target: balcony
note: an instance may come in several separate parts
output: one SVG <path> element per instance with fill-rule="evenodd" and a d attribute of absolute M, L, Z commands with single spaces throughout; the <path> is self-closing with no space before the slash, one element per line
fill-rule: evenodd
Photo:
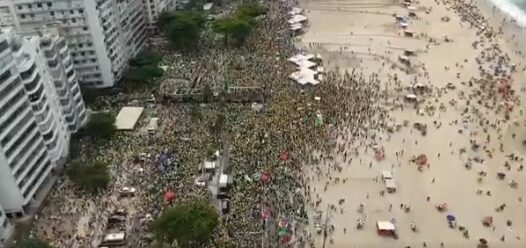
<path fill-rule="evenodd" d="M 24 86 L 28 93 L 30 93 L 34 92 L 37 87 L 41 82 L 41 78 L 40 75 L 36 73 L 36 70 L 34 74 L 35 75 L 37 75 L 32 77 L 34 77 L 33 80 L 28 83 L 27 82 Z"/>
<path fill-rule="evenodd" d="M 68 77 L 68 82 L 71 83 L 73 83 L 76 76 L 75 72 L 74 70 L 70 70 L 70 71 L 66 73 L 67 79 Z"/>
<path fill-rule="evenodd" d="M 34 103 L 34 102 L 38 102 L 42 97 L 44 95 L 43 92 L 44 89 L 43 84 L 40 84 L 40 85 L 37 90 L 33 93 L 29 94 L 29 100 Z"/>
<path fill-rule="evenodd" d="M 44 165 L 42 169 L 38 173 L 33 182 L 29 184 L 29 186 L 23 190 L 23 195 L 26 202 L 30 202 L 29 201 L 40 187 L 40 186 L 48 176 L 53 168 L 52 163 L 48 160 Z"/>
<path fill-rule="evenodd" d="M 17 184 L 21 182 L 23 178 L 27 175 L 27 173 L 31 167 L 35 165 L 39 159 L 46 156 L 47 154 L 46 150 L 41 148 L 43 148 L 42 143 L 38 142 L 39 146 L 35 147 L 36 149 L 30 154 L 35 154 L 36 152 L 36 156 L 31 156 L 26 160 L 26 163 L 21 163 L 20 166 L 16 166 L 19 167 L 14 169 L 17 169 L 13 171 L 16 179 Z"/>
<path fill-rule="evenodd" d="M 13 161 L 13 163 L 11 167 L 14 174 L 14 175 L 18 175 L 23 171 L 19 171 L 22 170 L 26 167 L 22 165 L 26 165 L 28 164 L 42 153 L 45 152 L 45 149 L 42 149 L 42 143 L 38 142 L 34 142 L 29 148 L 28 146 L 28 151 L 32 151 L 30 152 L 25 152 L 27 153 L 17 155 L 16 157 Z M 21 158 L 20 155 L 24 155 Z M 18 162 L 23 161 L 20 163 Z"/>

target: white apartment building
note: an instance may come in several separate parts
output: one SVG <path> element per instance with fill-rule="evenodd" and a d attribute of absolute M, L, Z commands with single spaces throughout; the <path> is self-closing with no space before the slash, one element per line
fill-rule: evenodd
<path fill-rule="evenodd" d="M 67 52 L 67 42 L 59 36 L 58 28 L 43 28 L 39 34 L 23 36 L 15 33 L 12 29 L 5 29 L 0 32 L 0 203 L 8 217 L 17 216 L 23 216 L 28 207 L 33 206 L 40 189 L 50 177 L 53 169 L 60 159 L 67 157 L 69 150 L 70 133 L 75 131 L 87 121 L 86 112 L 78 86 L 75 72 L 72 68 L 71 58 Z"/>
<path fill-rule="evenodd" d="M 156 30 L 156 23 L 160 14 L 163 12 L 168 11 L 173 11 L 177 8 L 177 4 L 176 0 L 141 0 L 143 1 L 144 9 L 146 13 L 149 32 L 150 31 L 152 32 Z"/>
<path fill-rule="evenodd" d="M 101 88 L 114 86 L 115 82 L 119 80 L 127 66 L 128 60 L 133 57 L 145 46 L 147 37 L 146 30 L 147 21 L 142 0 L 0 0 L 0 26 L 12 26 L 21 31 L 33 31 L 48 23 L 60 23 L 63 29 L 64 35 L 69 45 L 71 57 L 81 85 Z"/>

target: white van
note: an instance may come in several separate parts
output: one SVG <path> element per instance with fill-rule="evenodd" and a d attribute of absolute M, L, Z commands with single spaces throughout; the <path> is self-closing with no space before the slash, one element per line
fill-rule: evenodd
<path fill-rule="evenodd" d="M 151 118 L 149 122 L 148 129 L 148 133 L 151 134 L 156 134 L 154 133 L 158 130 L 159 124 L 159 118 Z"/>

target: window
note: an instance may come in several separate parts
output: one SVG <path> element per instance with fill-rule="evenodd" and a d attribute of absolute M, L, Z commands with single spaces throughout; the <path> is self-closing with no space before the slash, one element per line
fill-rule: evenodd
<path fill-rule="evenodd" d="M 30 14 L 30 17 L 33 18 L 36 16 L 34 14 Z"/>
<path fill-rule="evenodd" d="M 47 5 L 47 7 L 52 7 L 52 3 L 50 2 L 48 2 Z"/>
<path fill-rule="evenodd" d="M 22 99 L 25 93 L 23 90 L 19 90 L 13 97 L 2 106 L 0 108 L 0 116 L 1 116 L 13 105 Z M 3 145 L 5 145 L 4 143 Z"/>
<path fill-rule="evenodd" d="M 79 9 L 78 12 L 82 14 L 84 12 L 83 9 Z"/>
<path fill-rule="evenodd" d="M 34 80 L 30 83 L 25 85 L 25 88 L 29 91 L 31 91 L 35 89 L 37 85 L 40 81 L 40 76 L 38 73 Z"/>
<path fill-rule="evenodd" d="M 23 19 L 25 19 L 26 18 L 25 14 L 20 14 L 20 18 Z"/>
<path fill-rule="evenodd" d="M 30 4 L 29 4 L 26 6 L 30 9 L 32 9 L 32 5 Z"/>
<path fill-rule="evenodd" d="M 40 8 L 42 8 L 42 3 L 37 3 L 37 7 Z"/>
<path fill-rule="evenodd" d="M 8 70 L 1 75 L 0 76 L 0 84 L 1 84 L 7 80 L 7 79 L 11 77 L 11 75 L 12 75 L 10 70 Z"/>
<path fill-rule="evenodd" d="M 25 71 L 20 74 L 22 78 L 22 79 L 26 79 L 30 77 L 32 75 L 36 68 L 36 66 L 34 63 L 29 70 Z"/>
<path fill-rule="evenodd" d="M 23 8 L 22 5 L 18 5 L 17 8 L 19 10 L 21 10 Z"/>
<path fill-rule="evenodd" d="M 69 10 L 70 14 L 74 14 L 74 10 L 70 10 L 70 12 Z"/>
<path fill-rule="evenodd" d="M 72 23 L 76 23 L 77 22 L 75 18 L 72 18 L 71 21 Z"/>
<path fill-rule="evenodd" d="M 55 15 L 54 11 L 50 11 L 50 15 L 53 16 Z"/>
<path fill-rule="evenodd" d="M 4 41 L 0 43 L 0 53 L 2 52 L 10 46 L 8 45 L 7 41 L 4 40 Z"/>

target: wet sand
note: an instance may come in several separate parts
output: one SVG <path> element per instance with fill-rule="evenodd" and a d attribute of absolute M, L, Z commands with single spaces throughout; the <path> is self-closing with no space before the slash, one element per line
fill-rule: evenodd
<path fill-rule="evenodd" d="M 335 161 L 317 164 L 323 173 L 310 172 L 311 197 L 320 194 L 321 204 L 310 212 L 312 216 L 315 210 L 325 211 L 328 204 L 335 204 L 337 211 L 331 211 L 329 222 L 334 228 L 327 238 L 327 247 L 424 247 L 440 247 L 442 241 L 445 247 L 474 247 L 480 238 L 488 239 L 490 247 L 526 247 L 526 218 L 525 203 L 518 198 L 526 196 L 526 190 L 521 183 L 526 181 L 526 175 L 519 169 L 524 152 L 525 122 L 521 112 L 524 106 L 516 104 L 509 121 L 505 121 L 504 110 L 496 111 L 498 103 L 491 107 L 484 107 L 484 94 L 476 94 L 474 87 L 466 83 L 470 78 L 481 78 L 479 67 L 475 59 L 485 47 L 472 48 L 473 42 L 479 40 L 475 30 L 442 4 L 438 5 L 433 1 L 422 1 L 415 5 L 418 18 L 408 19 L 409 28 L 417 37 L 404 37 L 402 28 L 395 22 L 394 13 L 407 16 L 408 10 L 400 5 L 381 0 L 307 1 L 301 4 L 309 21 L 309 29 L 302 38 L 303 46 L 312 53 L 319 53 L 324 57 L 326 66 L 358 71 L 368 75 L 376 73 L 384 83 L 390 98 L 382 105 L 391 110 L 385 125 L 393 127 L 400 124 L 400 130 L 390 133 L 385 130 L 371 130 L 368 138 L 352 142 L 348 139 L 337 140 L 349 153 L 346 161 L 341 153 L 335 153 Z M 417 95 L 420 102 L 417 110 L 413 104 L 402 101 L 409 87 L 416 82 L 431 88 L 433 92 Z M 377 236 L 376 222 L 395 218 L 399 239 Z M 379 195 L 386 188 L 380 177 L 383 170 L 392 170 L 398 187 L 396 193 Z M 398 59 L 405 49 L 416 50 L 416 55 L 409 58 L 413 67 L 408 73 Z M 470 238 L 465 238 L 460 230 L 449 227 L 446 218 L 449 213 L 457 217 L 458 225 L 469 229 Z M 501 44 L 501 50 L 508 53 L 514 63 L 524 63 L 503 38 L 494 41 Z M 519 99 L 524 97 L 520 90 L 524 81 L 524 71 L 513 74 L 513 86 Z M 410 158 L 420 154 L 426 154 L 430 164 L 420 172 Z M 372 147 L 373 142 L 385 149 L 385 159 L 376 161 Z M 418 122 L 427 125 L 427 133 L 424 137 L 412 125 Z M 356 220 L 361 216 L 366 218 L 364 230 L 356 230 Z M 493 226 L 486 227 L 481 224 L 484 216 L 493 216 Z M 448 210 L 443 212 L 436 211 L 435 204 L 448 203 Z M 328 169 L 330 163 L 342 166 L 341 172 Z M 518 156 L 517 161 L 511 161 L 505 156 L 512 153 Z M 411 210 L 408 214 L 400 208 L 401 204 L 410 206 Z M 504 181 L 497 178 L 497 172 L 507 173 Z M 508 185 L 513 180 L 520 184 L 515 190 Z M 316 247 L 321 247 L 322 235 L 317 235 Z M 504 211 L 498 213 L 495 209 L 502 204 L 506 204 Z M 413 222 L 417 226 L 418 232 L 412 232 L 409 225 Z M 357 212 L 360 203 L 364 204 L 364 215 Z M 473 150 L 471 141 L 476 142 L 481 147 Z M 449 82 L 457 89 L 445 89 Z M 480 171 L 488 173 L 478 181 Z M 428 42 L 430 38 L 437 40 L 433 45 Z M 338 204 L 338 199 L 346 199 L 342 205 Z M 440 20 L 446 16 L 451 19 L 447 22 Z M 506 220 L 512 220 L 512 226 L 506 225 Z M 470 161 L 472 169 L 464 167 Z M 446 36 L 453 42 L 443 41 Z M 424 10 L 433 8 L 428 14 Z M 339 184 L 333 181 L 339 177 Z M 489 123 L 481 126 L 481 121 Z M 510 166 L 504 167 L 506 160 Z"/>

